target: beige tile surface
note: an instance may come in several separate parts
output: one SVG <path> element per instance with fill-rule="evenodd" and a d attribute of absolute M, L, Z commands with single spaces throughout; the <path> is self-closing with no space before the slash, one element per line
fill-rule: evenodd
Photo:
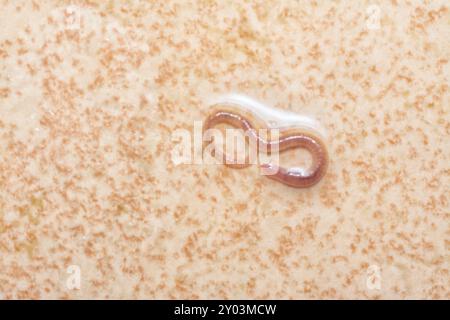
<path fill-rule="evenodd" d="M 362 298 L 450 298 L 449 282 L 450 212 L 450 10 L 448 1 L 127 1 L 22 1 L 0 0 L 0 298 Z M 292 189 L 258 176 L 256 168 L 234 171 L 222 166 L 174 165 L 171 161 L 173 131 L 182 128 L 192 131 L 193 121 L 205 119 L 210 97 L 233 92 L 243 93 L 278 108 L 316 117 L 329 132 L 330 169 L 319 185 L 309 189 Z"/>

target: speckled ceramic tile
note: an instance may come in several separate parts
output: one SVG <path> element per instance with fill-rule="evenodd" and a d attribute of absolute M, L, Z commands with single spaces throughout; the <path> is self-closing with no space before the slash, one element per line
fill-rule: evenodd
<path fill-rule="evenodd" d="M 449 299 L 450 197 L 450 7 L 448 1 L 287 1 L 166 0 L 162 1 L 26 1 L 0 0 L 0 297 L 6 299 L 77 299 L 82 298 L 165 299 L 296 299 L 393 298 Z M 244 94 L 270 106 L 293 113 L 314 116 L 327 131 L 328 173 L 312 188 L 295 189 L 259 175 L 255 165 L 238 171 L 221 165 L 179 164 L 173 162 L 174 133 L 178 128 L 193 132 L 194 122 L 205 120 L 212 97 L 232 93 Z"/>

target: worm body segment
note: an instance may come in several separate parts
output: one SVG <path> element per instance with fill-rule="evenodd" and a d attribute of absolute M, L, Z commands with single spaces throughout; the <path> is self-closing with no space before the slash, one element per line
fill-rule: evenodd
<path fill-rule="evenodd" d="M 256 141 L 256 145 L 258 150 L 262 147 L 269 153 L 275 150 L 280 153 L 297 148 L 304 148 L 312 155 L 312 164 L 309 168 L 305 170 L 297 168 L 285 168 L 275 164 L 267 163 L 260 164 L 260 167 L 268 178 L 278 181 L 286 185 L 297 188 L 303 188 L 310 187 L 319 182 L 326 172 L 328 161 L 328 156 L 325 145 L 321 139 L 309 130 L 305 130 L 300 128 L 280 128 L 280 137 L 276 140 L 266 140 L 259 135 L 257 129 L 265 127 L 265 123 L 248 112 L 239 110 L 234 106 L 216 106 L 206 120 L 203 128 L 204 132 L 220 124 L 226 124 L 245 131 L 248 137 Z M 249 165 L 248 159 L 242 164 L 237 164 L 230 160 L 226 154 L 222 154 L 225 165 L 236 168 L 243 168 Z"/>

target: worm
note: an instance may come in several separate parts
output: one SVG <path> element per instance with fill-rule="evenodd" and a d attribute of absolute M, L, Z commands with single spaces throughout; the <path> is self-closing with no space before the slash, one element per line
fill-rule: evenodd
<path fill-rule="evenodd" d="M 259 128 L 264 126 L 261 120 L 258 120 L 248 112 L 239 111 L 229 106 L 216 106 L 207 118 L 203 126 L 204 133 L 208 130 L 220 124 L 227 124 L 231 126 L 245 131 L 248 136 L 258 142 L 257 144 L 258 151 L 261 146 L 269 153 L 274 150 L 276 150 L 281 153 L 296 148 L 304 148 L 312 155 L 312 165 L 307 170 L 301 170 L 297 168 L 286 168 L 272 164 L 260 164 L 261 168 L 268 178 L 272 179 L 294 188 L 303 188 L 310 187 L 319 182 L 326 172 L 328 164 L 328 154 L 324 142 L 315 134 L 299 128 L 291 128 L 281 131 L 279 139 L 275 140 L 266 140 L 259 136 L 256 128 L 255 123 L 259 122 Z M 247 156 L 243 164 L 236 163 L 226 155 L 222 153 L 222 159 L 227 166 L 237 168 L 244 168 L 250 165 Z"/>

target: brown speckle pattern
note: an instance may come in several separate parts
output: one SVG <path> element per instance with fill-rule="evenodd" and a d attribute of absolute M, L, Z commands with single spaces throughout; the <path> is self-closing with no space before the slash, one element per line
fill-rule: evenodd
<path fill-rule="evenodd" d="M 235 298 L 424 298 L 449 299 L 450 197 L 450 24 L 449 1 L 375 1 L 379 9 L 379 29 L 367 28 L 369 1 L 93 1 L 0 1 L 0 297 L 6 299 L 29 298 Z M 282 109 L 313 115 L 328 129 L 330 164 L 328 173 L 317 187 L 303 190 L 292 189 L 257 176 L 256 167 L 240 172 L 222 166 L 178 165 L 171 164 L 171 133 L 178 128 L 192 129 L 193 121 L 204 119 L 210 96 L 238 91 Z M 68 289 L 68 266 L 79 266 L 82 286 L 77 290 Z"/>

